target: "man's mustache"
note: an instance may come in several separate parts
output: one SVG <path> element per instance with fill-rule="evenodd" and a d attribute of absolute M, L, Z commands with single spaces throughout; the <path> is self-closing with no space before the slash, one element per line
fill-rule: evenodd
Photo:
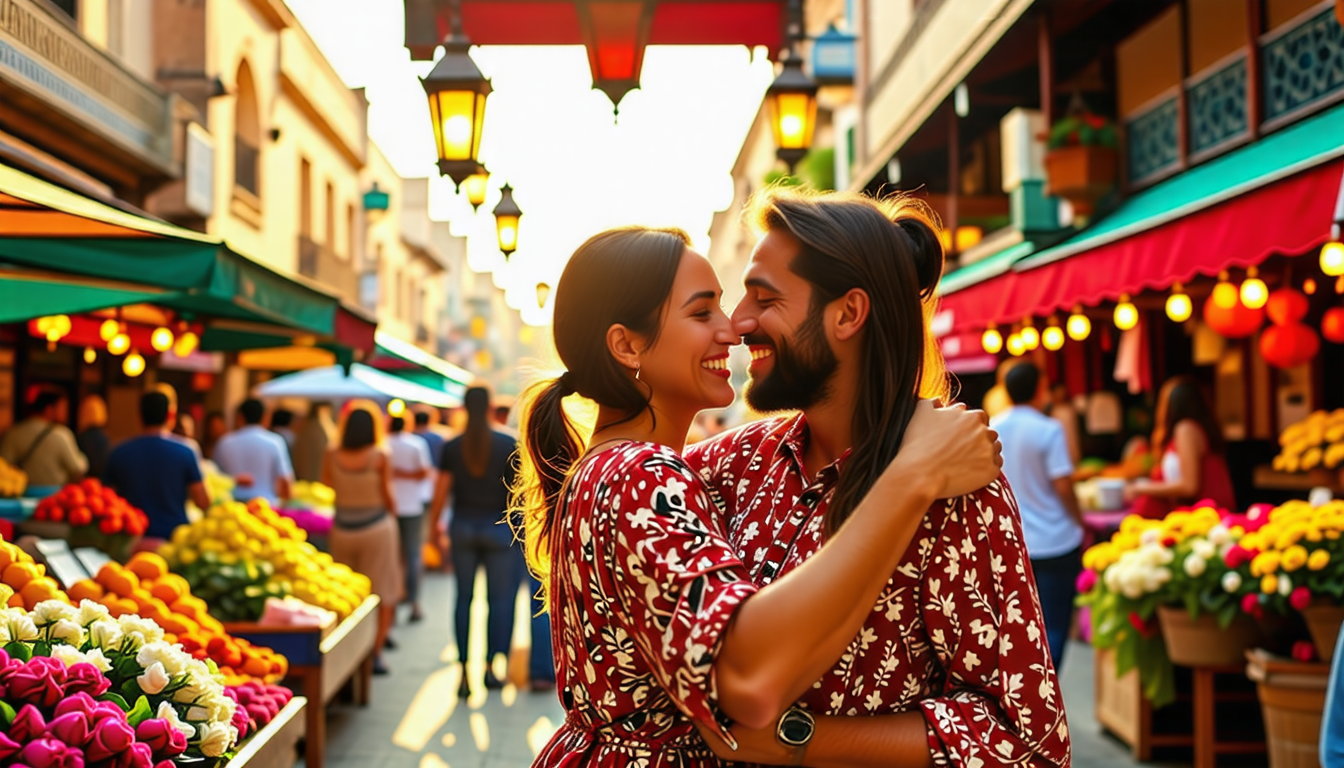
<path fill-rule="evenodd" d="M 774 346 L 773 340 L 767 336 L 757 334 L 747 335 L 742 337 L 742 343 L 748 346 Z"/>

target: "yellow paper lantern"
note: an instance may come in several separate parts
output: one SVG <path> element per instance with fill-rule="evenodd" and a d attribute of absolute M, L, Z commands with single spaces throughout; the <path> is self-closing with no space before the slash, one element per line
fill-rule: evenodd
<path fill-rule="evenodd" d="M 91 346 L 87 346 L 84 350 L 83 355 L 83 359 L 86 364 L 92 364 L 96 362 L 97 356 L 96 350 Z"/>
<path fill-rule="evenodd" d="M 1344 243 L 1337 240 L 1326 243 L 1323 247 L 1320 254 L 1320 265 L 1322 270 L 1326 275 L 1334 277 L 1344 276 Z"/>
<path fill-rule="evenodd" d="M 1210 298 L 1218 308 L 1225 309 L 1231 309 L 1237 306 L 1240 300 L 1240 294 L 1236 287 L 1229 282 L 1224 278 L 1215 287 Z"/>
<path fill-rule="evenodd" d="M 1038 331 L 1034 326 L 1027 324 L 1020 330 L 1018 335 L 1022 342 L 1025 351 L 1032 351 L 1039 347 L 1040 343 L 1040 335 Z"/>
<path fill-rule="evenodd" d="M 982 335 L 982 348 L 988 354 L 997 354 L 1004 348 L 1004 340 L 1001 334 L 992 324 Z"/>
<path fill-rule="evenodd" d="M 1166 313 L 1170 320 L 1177 323 L 1183 323 L 1191 317 L 1193 309 L 1190 297 L 1182 291 L 1182 286 L 1178 283 L 1173 287 L 1173 292 L 1168 298 L 1165 305 Z"/>
<path fill-rule="evenodd" d="M 193 331 L 187 331 L 178 337 L 173 347 L 174 354 L 180 357 L 186 357 L 192 354 L 199 346 L 199 338 Z"/>
<path fill-rule="evenodd" d="M 1066 330 L 1069 338 L 1075 341 L 1083 341 L 1089 337 L 1091 330 L 1091 323 L 1089 318 L 1081 312 L 1081 307 L 1075 309 L 1066 322 Z"/>
<path fill-rule="evenodd" d="M 151 345 L 157 352 L 165 352 L 174 346 L 174 335 L 171 330 L 166 327 L 158 327 L 151 333 Z"/>
<path fill-rule="evenodd" d="M 406 403 L 400 398 L 391 400 L 388 404 L 387 409 L 388 414 L 395 418 L 402 417 L 406 411 Z"/>
<path fill-rule="evenodd" d="M 1252 266 L 1248 269 L 1247 277 L 1241 285 L 1239 295 L 1241 302 L 1250 309 L 1260 309 L 1267 303 L 1269 294 L 1265 283 L 1259 278 L 1256 268 Z"/>
<path fill-rule="evenodd" d="M 105 342 L 110 342 L 120 331 L 120 324 L 114 319 L 107 319 L 100 325 L 99 332 L 100 338 Z"/>
<path fill-rule="evenodd" d="M 1114 322 L 1117 328 L 1123 331 L 1132 329 L 1137 325 L 1139 318 L 1137 309 L 1131 302 L 1127 294 L 1122 294 L 1120 301 L 1117 305 L 1114 311 Z"/>
<path fill-rule="evenodd" d="M 1010 335 L 1006 341 L 1006 347 L 1010 354 L 1015 357 L 1023 355 L 1026 351 L 1025 347 L 1020 334 L 1015 333 Z"/>
<path fill-rule="evenodd" d="M 1041 343 L 1048 351 L 1057 351 L 1063 347 L 1065 342 L 1065 335 L 1063 330 L 1056 325 L 1052 325 L 1043 330 L 1041 334 Z"/>
<path fill-rule="evenodd" d="M 108 352 L 114 355 L 120 355 L 126 352 L 130 347 L 130 340 L 128 335 L 123 332 L 118 332 L 108 343 Z"/>
<path fill-rule="evenodd" d="M 137 377 L 143 373 L 146 365 L 145 360 L 137 350 L 132 350 L 125 358 L 123 362 L 123 372 L 129 377 Z"/>

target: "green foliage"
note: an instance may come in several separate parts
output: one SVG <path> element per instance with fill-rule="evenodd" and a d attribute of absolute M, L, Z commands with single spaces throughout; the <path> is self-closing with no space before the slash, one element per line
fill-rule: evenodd
<path fill-rule="evenodd" d="M 833 147 L 813 149 L 799 163 L 793 176 L 784 171 L 776 169 L 767 173 L 763 180 L 766 186 L 781 186 L 788 187 L 805 186 L 820 191 L 830 191 L 835 189 L 835 151 Z"/>
<path fill-rule="evenodd" d="M 1118 137 L 1114 123 L 1108 119 L 1089 112 L 1067 115 L 1055 123 L 1050 130 L 1047 139 L 1048 148 L 1053 149 L 1074 146 L 1088 147 L 1093 146 L 1118 149 Z"/>

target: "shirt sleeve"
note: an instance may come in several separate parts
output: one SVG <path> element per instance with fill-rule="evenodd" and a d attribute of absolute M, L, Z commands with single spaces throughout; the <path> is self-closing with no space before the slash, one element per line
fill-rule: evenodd
<path fill-rule="evenodd" d="M 1061 689 L 1051 659 L 1038 599 L 1016 508 L 1003 478 L 978 493 L 949 502 L 945 523 L 926 561 L 922 613 L 938 659 L 946 671 L 945 693 L 921 702 L 929 748 L 937 766 L 1009 765 L 1054 768 L 1070 765 L 1069 735 Z"/>
<path fill-rule="evenodd" d="M 187 484 L 192 484 L 203 481 L 203 475 L 200 466 L 200 461 L 198 455 L 188 446 L 184 446 L 189 453 L 188 460 L 184 462 L 185 468 L 185 475 Z"/>
<path fill-rule="evenodd" d="M 1063 426 L 1055 421 L 1051 426 L 1047 436 L 1046 469 L 1050 479 L 1054 480 L 1072 475 L 1074 467 Z"/>
<path fill-rule="evenodd" d="M 665 451 L 643 457 L 612 490 L 613 587 L 638 651 L 651 668 L 661 687 L 666 690 L 683 713 L 713 730 L 728 743 L 736 745 L 719 710 L 713 665 L 736 607 L 758 590 L 727 540 L 705 489 L 681 460 Z"/>
<path fill-rule="evenodd" d="M 292 481 L 294 478 L 294 473 L 290 459 L 288 446 L 283 437 L 275 434 L 275 443 L 277 447 L 277 476 Z"/>
<path fill-rule="evenodd" d="M 68 428 L 58 427 L 52 437 L 58 440 L 61 447 L 61 460 L 67 470 L 73 475 L 81 475 L 87 472 L 89 465 L 88 460 L 79 449 L 73 433 Z"/>

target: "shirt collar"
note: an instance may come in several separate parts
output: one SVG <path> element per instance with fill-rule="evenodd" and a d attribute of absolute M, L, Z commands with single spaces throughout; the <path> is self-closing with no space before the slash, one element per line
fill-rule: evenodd
<path fill-rule="evenodd" d="M 784 448 L 792 457 L 799 472 L 809 484 L 817 482 L 827 485 L 833 484 L 838 479 L 838 475 L 843 465 L 852 453 L 852 448 L 846 449 L 839 458 L 822 468 L 815 478 L 808 477 L 804 457 L 808 432 L 808 426 L 804 414 L 800 412 L 788 420 L 783 427 L 784 431 L 781 441 Z"/>

